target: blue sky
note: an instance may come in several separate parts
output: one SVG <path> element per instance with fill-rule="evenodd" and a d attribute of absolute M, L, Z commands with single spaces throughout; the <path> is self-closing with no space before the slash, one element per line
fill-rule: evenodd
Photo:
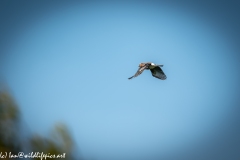
<path fill-rule="evenodd" d="M 183 153 L 191 148 L 208 144 L 221 128 L 231 121 L 238 101 L 237 93 L 239 93 L 239 58 L 229 36 L 212 22 L 196 13 L 173 6 L 164 4 L 146 3 L 79 3 L 38 13 L 11 39 L 10 47 L 1 55 L 0 64 L 0 73 L 3 80 L 7 83 L 20 107 L 24 121 L 31 131 L 45 135 L 56 122 L 63 122 L 68 126 L 83 157 L 102 160 L 111 159 L 156 159 L 160 157 L 167 157 L 173 154 Z M 150 62 L 164 65 L 163 69 L 168 78 L 164 81 L 152 77 L 150 71 L 146 71 L 138 77 L 131 80 L 126 79 L 137 72 L 139 62 Z"/>

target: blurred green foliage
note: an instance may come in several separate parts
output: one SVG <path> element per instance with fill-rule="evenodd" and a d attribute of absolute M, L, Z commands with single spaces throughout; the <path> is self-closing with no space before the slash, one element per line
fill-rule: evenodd
<path fill-rule="evenodd" d="M 12 98 L 6 90 L 1 90 L 0 93 L 0 152 L 10 152 L 10 151 L 15 154 L 16 153 L 21 149 L 20 144 L 20 137 L 18 137 L 19 123 L 20 115 L 19 110 L 16 104 Z"/>
<path fill-rule="evenodd" d="M 20 111 L 17 105 L 12 97 L 6 89 L 0 89 L 0 153 L 10 152 L 13 154 L 17 154 L 27 149 L 30 152 L 37 152 L 46 154 L 51 155 L 62 155 L 65 153 L 65 158 L 46 158 L 52 160 L 59 159 L 72 160 L 76 158 L 73 153 L 74 147 L 73 140 L 69 131 L 66 125 L 60 123 L 55 125 L 52 130 L 50 135 L 46 137 L 35 134 L 30 136 L 27 140 L 23 142 L 22 139 L 25 139 L 19 133 L 22 131 L 20 126 L 21 120 Z M 38 158 L 33 158 L 37 160 L 41 159 L 39 156 Z M 5 157 L 8 158 L 10 157 Z"/>
<path fill-rule="evenodd" d="M 34 152 L 38 152 L 49 153 L 52 155 L 63 155 L 64 152 L 66 155 L 64 159 L 68 159 L 70 160 L 74 159 L 73 156 L 73 142 L 69 132 L 66 126 L 62 124 L 57 124 L 54 128 L 51 135 L 47 138 L 37 135 L 32 136 L 30 140 L 31 151 Z"/>

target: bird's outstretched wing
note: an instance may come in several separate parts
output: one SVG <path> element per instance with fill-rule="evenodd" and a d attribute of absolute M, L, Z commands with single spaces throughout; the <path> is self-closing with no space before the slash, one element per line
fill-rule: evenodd
<path fill-rule="evenodd" d="M 156 67 L 152 69 L 150 69 L 150 70 L 152 74 L 152 76 L 153 76 L 162 80 L 165 80 L 167 78 L 165 74 L 160 67 Z"/>
<path fill-rule="evenodd" d="M 137 72 L 134 74 L 136 75 L 132 75 L 134 76 L 127 78 L 130 79 L 131 79 L 138 76 L 139 75 L 146 69 L 147 65 L 143 65 L 145 66 L 139 68 Z"/>

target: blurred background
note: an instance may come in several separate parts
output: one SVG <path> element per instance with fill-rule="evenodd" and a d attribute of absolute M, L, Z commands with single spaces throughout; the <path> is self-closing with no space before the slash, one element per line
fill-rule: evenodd
<path fill-rule="evenodd" d="M 139 1 L 123 2 L 117 1 L 111 2 L 101 1 L 97 2 L 73 1 L 33 1 L 25 0 L 17 1 L 1 0 L 0 6 L 0 152 L 41 152 L 55 154 L 67 153 L 65 159 L 124 160 L 214 160 L 240 160 L 240 120 L 239 115 L 240 107 L 239 64 L 240 20 L 240 4 L 236 1 L 194 1 Z M 126 79 L 137 72 L 139 62 L 151 62 L 164 65 L 163 70 L 168 78 L 164 81 L 152 77 L 150 71 L 146 71 L 138 77 L 131 80 Z"/>

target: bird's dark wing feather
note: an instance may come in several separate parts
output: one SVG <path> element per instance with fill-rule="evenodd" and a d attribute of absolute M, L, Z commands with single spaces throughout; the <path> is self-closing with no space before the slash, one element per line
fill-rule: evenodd
<path fill-rule="evenodd" d="M 137 72 L 136 72 L 134 76 L 133 74 L 133 76 L 128 78 L 128 79 L 132 79 L 133 77 L 137 77 L 139 75 L 146 69 L 147 65 L 143 65 L 145 66 L 139 68 Z"/>
<path fill-rule="evenodd" d="M 165 80 L 167 78 L 165 74 L 160 67 L 156 67 L 152 69 L 150 69 L 150 70 L 152 74 L 152 76 L 153 76 L 162 80 Z"/>

